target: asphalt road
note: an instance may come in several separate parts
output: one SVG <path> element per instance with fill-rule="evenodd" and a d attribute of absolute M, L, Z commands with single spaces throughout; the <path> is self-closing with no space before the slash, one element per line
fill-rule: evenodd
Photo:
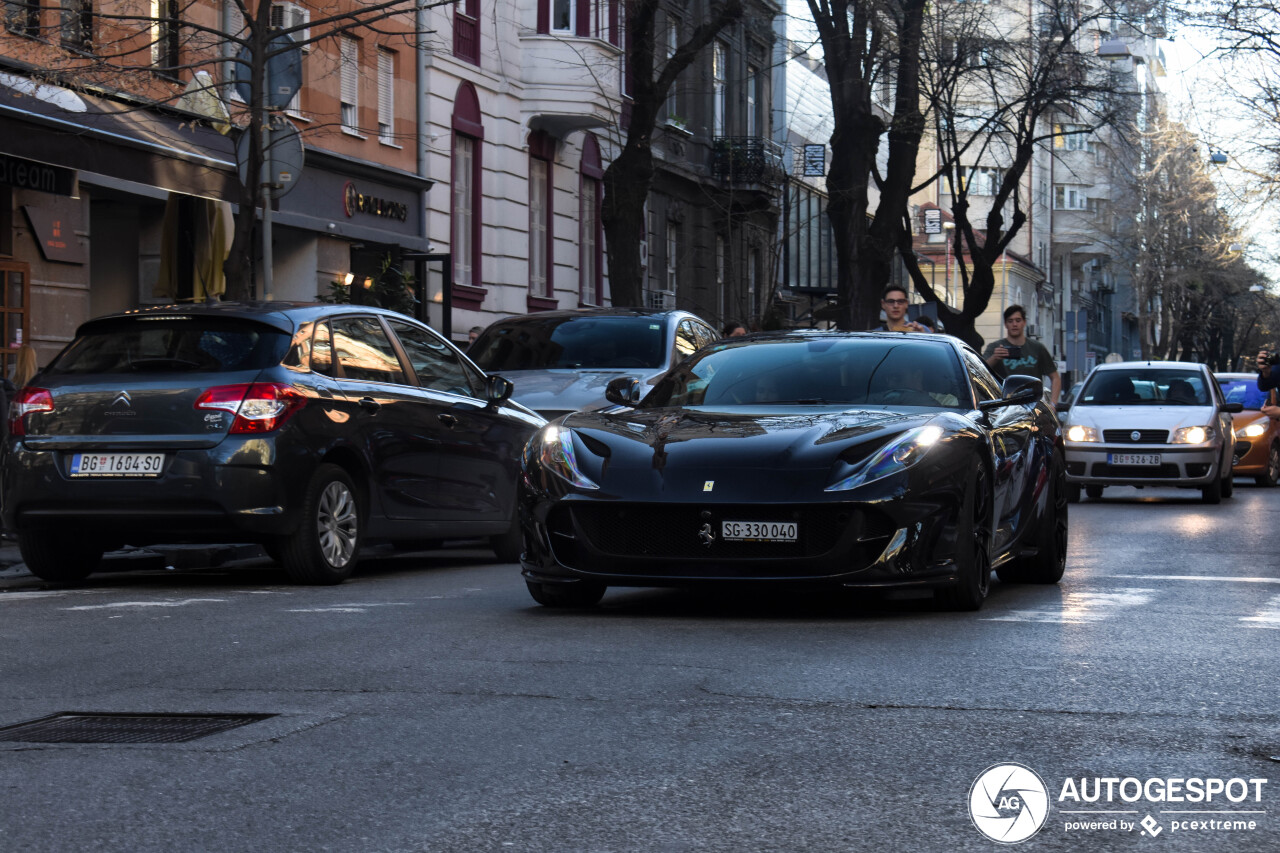
<path fill-rule="evenodd" d="M 469 548 L 374 558 L 354 581 L 335 588 L 297 588 L 265 562 L 205 570 L 96 575 L 81 587 L 59 590 L 29 577 L 0 579 L 0 727 L 63 712 L 256 713 L 276 716 L 186 744 L 0 744 L 0 851 L 937 851 L 997 849 L 970 818 L 970 786 L 991 765 L 1017 762 L 1036 772 L 1047 790 L 1044 828 L 1017 847 L 1029 850 L 1277 850 L 1280 838 L 1280 562 L 1269 534 L 1280 514 L 1280 493 L 1240 483 L 1231 500 L 1205 507 L 1194 492 L 1117 490 L 1102 501 L 1073 505 L 1068 576 L 1057 587 L 995 585 L 985 608 L 977 614 L 940 613 L 919 602 L 881 603 L 830 596 L 711 595 L 659 590 L 614 590 L 591 612 L 554 612 L 533 605 L 515 568 Z M 1035 794 L 1011 782 L 1001 793 L 1005 810 L 979 816 L 995 832 L 1036 816 Z M 1171 779 L 1223 780 L 1210 802 L 1125 801 L 1124 793 L 1194 787 Z M 1061 797 L 1068 784 L 1092 794 L 1100 779 L 1130 779 L 1096 802 Z"/>

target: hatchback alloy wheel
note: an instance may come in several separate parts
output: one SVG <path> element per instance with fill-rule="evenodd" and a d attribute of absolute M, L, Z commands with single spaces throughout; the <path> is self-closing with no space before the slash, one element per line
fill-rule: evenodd
<path fill-rule="evenodd" d="M 345 483 L 335 481 L 328 484 L 321 495 L 318 507 L 318 522 L 320 546 L 327 562 L 336 567 L 346 566 L 355 555 L 358 533 L 358 517 L 354 497 Z"/>
<path fill-rule="evenodd" d="M 355 567 L 363 533 L 363 519 L 360 499 L 350 475 L 341 466 L 325 464 L 319 467 L 308 486 L 304 502 L 302 519 L 297 531 L 280 539 L 280 549 L 286 571 L 297 582 L 311 584 L 337 584 L 350 577 Z"/>

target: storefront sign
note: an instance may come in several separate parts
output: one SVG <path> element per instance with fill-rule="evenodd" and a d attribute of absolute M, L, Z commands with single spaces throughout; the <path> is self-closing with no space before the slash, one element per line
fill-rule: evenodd
<path fill-rule="evenodd" d="M 72 196 L 76 194 L 77 183 L 75 170 L 63 168 L 5 154 L 0 154 L 0 184 L 7 184 L 19 188 L 66 196 Z"/>
<path fill-rule="evenodd" d="M 52 199 L 40 206 L 25 205 L 23 209 L 37 238 L 42 253 L 48 261 L 82 264 L 87 262 L 85 248 L 76 232 L 82 229 L 81 202 L 67 199 Z"/>
<path fill-rule="evenodd" d="M 344 211 L 347 217 L 353 217 L 357 212 L 379 217 L 397 220 L 403 222 L 408 219 L 408 209 L 405 204 L 358 192 L 354 182 L 347 181 L 343 187 L 344 199 Z"/>
<path fill-rule="evenodd" d="M 819 144 L 805 144 L 803 150 L 804 176 L 823 177 L 825 173 L 825 160 L 826 146 Z"/>

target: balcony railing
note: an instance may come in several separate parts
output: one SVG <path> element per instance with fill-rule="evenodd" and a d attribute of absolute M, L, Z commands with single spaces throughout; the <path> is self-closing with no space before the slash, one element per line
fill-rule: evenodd
<path fill-rule="evenodd" d="M 736 183 L 776 184 L 781 182 L 783 175 L 782 147 L 770 139 L 759 137 L 715 137 L 712 144 L 711 157 L 711 169 L 713 176 Z"/>

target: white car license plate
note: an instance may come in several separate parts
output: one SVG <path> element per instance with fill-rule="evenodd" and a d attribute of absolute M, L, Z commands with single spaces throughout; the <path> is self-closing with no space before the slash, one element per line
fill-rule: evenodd
<path fill-rule="evenodd" d="M 157 477 L 161 474 L 165 457 L 162 453 L 76 453 L 71 457 L 70 476 L 75 477 Z"/>
<path fill-rule="evenodd" d="M 727 541 L 790 542 L 796 542 L 798 538 L 798 524 L 793 522 L 731 521 L 727 520 L 722 522 L 722 538 Z"/>
<path fill-rule="evenodd" d="M 1159 466 L 1162 462 L 1162 458 L 1160 454 L 1136 454 L 1117 453 L 1113 454 L 1108 454 L 1108 463 L 1116 465 L 1153 466 Z"/>

